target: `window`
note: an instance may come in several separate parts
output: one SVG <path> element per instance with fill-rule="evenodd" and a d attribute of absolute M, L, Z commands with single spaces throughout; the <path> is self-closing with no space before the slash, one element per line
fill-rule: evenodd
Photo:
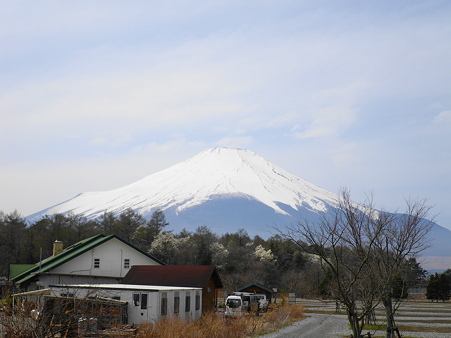
<path fill-rule="evenodd" d="M 195 302 L 195 310 L 199 310 L 200 308 L 200 292 L 198 291 L 196 291 Z"/>
<path fill-rule="evenodd" d="M 226 306 L 230 308 L 237 308 L 241 306 L 242 306 L 242 301 L 239 299 L 232 299 L 228 298 L 226 302 Z"/>
<path fill-rule="evenodd" d="M 61 297 L 70 298 L 74 298 L 75 296 L 75 294 L 73 293 L 61 293 L 60 295 Z"/>
<path fill-rule="evenodd" d="M 129 269 L 130 267 L 130 259 L 124 259 L 124 269 Z"/>
<path fill-rule="evenodd" d="M 95 258 L 94 261 L 94 266 L 92 267 L 96 268 L 100 268 L 100 260 L 99 258 Z"/>
<path fill-rule="evenodd" d="M 147 309 L 147 307 L 148 295 L 146 294 L 141 294 L 141 309 Z"/>
<path fill-rule="evenodd" d="M 140 294 L 136 293 L 134 293 L 133 296 L 133 304 L 136 308 L 137 307 L 140 305 Z"/>
<path fill-rule="evenodd" d="M 180 299 L 179 292 L 175 292 L 174 301 L 174 314 L 178 314 L 179 313 L 180 303 Z"/>
<path fill-rule="evenodd" d="M 133 299 L 133 306 L 138 307 L 139 307 L 142 309 L 147 309 L 148 303 L 148 294 L 146 293 L 141 293 L 143 294 L 137 293 L 133 293 L 132 297 Z"/>
<path fill-rule="evenodd" d="M 161 301 L 161 316 L 163 316 L 167 315 L 167 300 L 168 302 L 167 296 L 167 292 L 162 292 Z"/>
<path fill-rule="evenodd" d="M 190 310 L 190 293 L 188 292 L 186 293 L 185 304 L 185 312 L 189 312 Z"/>

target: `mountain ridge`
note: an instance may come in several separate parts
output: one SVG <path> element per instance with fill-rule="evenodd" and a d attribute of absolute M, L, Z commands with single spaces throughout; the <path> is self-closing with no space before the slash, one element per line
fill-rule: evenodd
<path fill-rule="evenodd" d="M 129 207 L 149 219 L 154 211 L 159 209 L 163 211 L 171 229 L 177 231 L 184 229 L 192 231 L 201 226 L 206 226 L 215 233 L 235 232 L 242 227 L 252 236 L 270 237 L 274 227 L 280 228 L 305 220 L 313 224 L 318 222 L 321 216 L 333 211 L 338 205 L 338 196 L 292 174 L 255 153 L 245 149 L 223 148 L 210 148 L 168 168 L 147 176 L 135 182 L 113 190 L 81 193 L 70 199 L 28 216 L 27 219 L 32 222 L 56 213 L 82 215 L 89 219 L 95 219 L 107 211 L 118 215 Z M 434 241 L 431 247 L 425 251 L 424 256 L 445 256 L 451 266 L 451 253 L 448 247 L 451 240 L 451 231 L 434 223 L 430 236 Z"/>
<path fill-rule="evenodd" d="M 125 186 L 112 190 L 97 192 L 83 192 L 73 198 L 26 217 L 31 220 L 35 220 L 47 214 L 64 213 L 82 214 L 89 219 L 95 218 L 108 211 L 117 214 L 130 207 L 147 218 L 154 210 L 159 209 L 165 211 L 170 209 L 177 215 L 186 210 L 219 198 L 246 197 L 264 204 L 278 213 L 287 216 L 301 208 L 305 208 L 311 211 L 325 212 L 332 206 L 336 206 L 338 198 L 335 194 L 329 192 L 290 173 L 253 152 L 245 149 L 221 148 L 210 148 L 184 161 Z M 292 210 L 288 213 L 285 206 L 289 206 Z"/>

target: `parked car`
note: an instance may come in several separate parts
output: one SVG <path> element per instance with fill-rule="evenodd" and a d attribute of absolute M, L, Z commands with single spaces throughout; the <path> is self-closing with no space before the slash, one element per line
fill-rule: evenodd
<path fill-rule="evenodd" d="M 231 295 L 227 297 L 225 304 L 225 316 L 241 316 L 245 310 L 245 308 L 243 300 L 241 296 L 237 295 Z"/>
<path fill-rule="evenodd" d="M 266 312 L 268 308 L 268 303 L 265 294 L 258 294 L 246 292 L 234 292 L 233 294 L 227 297 L 226 301 L 225 310 L 225 314 L 229 316 L 232 315 L 241 315 L 246 312 L 249 313 L 254 313 Z"/>
<path fill-rule="evenodd" d="M 266 297 L 266 295 L 247 292 L 235 292 L 234 295 L 237 295 L 242 297 L 245 306 L 248 312 L 266 312 L 268 308 L 268 303 Z"/>

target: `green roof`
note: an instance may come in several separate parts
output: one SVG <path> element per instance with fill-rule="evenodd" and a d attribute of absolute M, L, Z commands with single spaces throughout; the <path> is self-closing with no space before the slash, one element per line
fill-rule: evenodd
<path fill-rule="evenodd" d="M 10 264 L 10 270 L 9 275 L 11 280 L 12 279 L 26 271 L 35 266 L 35 264 Z"/>
<path fill-rule="evenodd" d="M 64 249 L 62 252 L 57 255 L 48 257 L 40 262 L 32 265 L 26 270 L 21 272 L 16 270 L 19 274 L 10 275 L 10 280 L 15 282 L 16 284 L 20 284 L 32 278 L 38 273 L 45 272 L 57 267 L 95 247 L 108 241 L 114 238 L 117 239 L 126 244 L 150 258 L 163 265 L 166 265 L 163 262 L 116 235 L 112 235 L 106 236 L 102 234 L 99 234 L 80 241 Z"/>

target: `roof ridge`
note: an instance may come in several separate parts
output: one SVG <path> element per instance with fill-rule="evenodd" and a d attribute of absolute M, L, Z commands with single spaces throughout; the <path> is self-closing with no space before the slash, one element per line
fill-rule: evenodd
<path fill-rule="evenodd" d="M 79 241 L 73 244 L 66 248 L 60 253 L 54 256 L 53 255 L 46 258 L 41 261 L 36 263 L 32 267 L 11 279 L 16 281 L 20 277 L 29 274 L 38 269 L 45 271 L 47 265 L 48 267 L 51 263 L 64 257 L 69 257 L 77 250 L 87 245 L 92 245 L 94 241 L 100 238 L 106 238 L 106 236 L 101 233 Z"/>
<path fill-rule="evenodd" d="M 40 273 L 60 265 L 94 247 L 104 243 L 114 238 L 129 246 L 160 264 L 165 265 L 162 261 L 115 234 L 105 235 L 101 233 L 82 240 L 68 247 L 57 255 L 48 257 L 42 261 L 35 264 L 31 268 L 12 278 L 11 280 L 15 280 L 19 284 L 27 280 L 32 277 L 33 272 L 37 272 L 38 268 Z"/>

